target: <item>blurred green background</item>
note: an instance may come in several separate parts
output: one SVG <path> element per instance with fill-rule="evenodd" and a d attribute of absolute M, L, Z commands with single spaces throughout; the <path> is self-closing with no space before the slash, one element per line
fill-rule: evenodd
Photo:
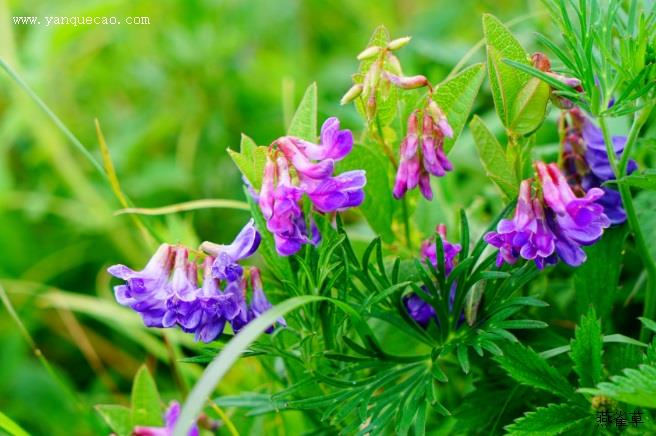
<path fill-rule="evenodd" d="M 393 37 L 413 35 L 413 42 L 398 54 L 407 74 L 423 74 L 438 83 L 482 36 L 481 13 L 492 12 L 504 21 L 525 17 L 512 29 L 532 52 L 532 32 L 546 23 L 538 1 L 451 0 L 431 1 L 291 1 L 175 1 L 171 0 L 111 1 L 0 1 L 0 53 L 100 162 L 94 119 L 99 119 L 123 189 L 139 207 L 154 207 L 203 198 L 243 199 L 240 177 L 224 149 L 238 147 L 241 131 L 265 145 L 283 133 L 294 107 L 308 83 L 318 82 L 320 120 L 335 114 L 345 126 L 360 132 L 362 125 L 352 106 L 339 107 L 338 100 L 349 87 L 357 64 L 356 57 L 377 25 L 386 24 Z M 119 262 L 140 268 L 153 248 L 144 241 L 129 216 L 112 214 L 121 207 L 108 185 L 35 104 L 7 75 L 0 73 L 0 282 L 25 326 L 64 384 L 57 384 L 44 370 L 4 306 L 0 310 L 0 410 L 36 435 L 107 434 L 108 430 L 90 407 L 98 403 L 127 403 L 131 379 L 141 362 L 150 364 L 165 399 L 182 398 L 185 385 L 199 373 L 201 366 L 181 363 L 182 382 L 171 364 L 177 353 L 197 353 L 200 348 L 182 334 L 145 331 L 133 314 L 114 303 L 106 266 Z M 194 245 L 205 238 L 219 242 L 230 240 L 249 216 L 244 211 L 209 209 L 144 219 L 169 241 Z M 458 194 L 446 194 L 450 202 L 472 204 L 493 187 L 481 189 L 483 178 L 469 135 L 465 133 L 451 156 L 459 171 L 444 178 L 446 186 L 459 186 Z M 13 25 L 12 16 L 149 16 L 150 25 Z M 261 388 L 269 380 L 253 359 L 244 359 L 219 388 L 232 393 Z M 246 432 L 295 433 L 295 415 L 285 415 L 286 426 L 266 418 L 234 417 Z M 494 126 L 495 119 L 486 83 L 474 109 Z M 484 60 L 484 51 L 479 49 L 468 63 Z M 554 134 L 542 142 L 555 142 Z"/>

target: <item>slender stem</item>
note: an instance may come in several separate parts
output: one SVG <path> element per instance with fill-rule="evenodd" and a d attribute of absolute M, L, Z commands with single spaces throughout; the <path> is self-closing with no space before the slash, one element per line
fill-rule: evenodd
<path fill-rule="evenodd" d="M 405 196 L 401 200 L 402 205 L 402 209 L 404 221 L 405 237 L 406 238 L 407 246 L 410 251 L 413 251 L 412 242 L 410 232 L 409 214 L 408 211 L 407 200 Z"/>
<path fill-rule="evenodd" d="M 108 177 L 102 166 L 84 146 L 81 142 L 50 109 L 43 101 L 19 75 L 15 71 L 4 59 L 0 57 L 0 66 L 35 102 L 64 134 L 85 158 L 90 162 L 103 178 L 107 179 Z"/>
<path fill-rule="evenodd" d="M 636 247 L 643 261 L 647 274 L 647 282 L 645 290 L 645 300 L 643 312 L 644 317 L 652 319 L 656 316 L 656 264 L 650 250 L 639 223 L 629 186 L 623 183 L 618 183 L 618 187 L 626 214 L 629 225 L 634 235 Z M 640 130 L 651 110 L 651 105 L 636 116 L 631 128 L 620 163 L 618 164 L 608 126 L 605 117 L 601 116 L 599 120 L 607 150 L 609 160 L 617 180 L 624 176 L 631 151 L 636 141 Z M 642 326 L 640 338 L 644 341 L 648 339 L 649 331 Z"/>

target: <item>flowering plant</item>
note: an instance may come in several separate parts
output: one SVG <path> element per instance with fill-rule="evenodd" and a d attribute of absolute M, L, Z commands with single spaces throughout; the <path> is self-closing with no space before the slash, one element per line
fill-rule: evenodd
<path fill-rule="evenodd" d="M 164 414 L 154 382 L 145 368 L 136 375 L 131 409 L 100 406 L 98 410 L 117 434 L 160 435 L 198 435 L 225 426 L 232 434 L 237 430 L 223 409 L 238 409 L 252 415 L 298 413 L 307 431 L 344 434 L 435 433 L 495 434 L 504 429 L 511 434 L 582 434 L 593 431 L 596 413 L 638 407 L 646 409 L 642 431 L 655 431 L 656 401 L 656 253 L 649 241 L 656 233 L 654 155 L 646 136 L 656 103 L 656 9 L 639 9 L 638 1 L 618 2 L 544 0 L 544 4 L 563 41 L 537 37 L 547 53 L 529 54 L 505 24 L 490 14 L 482 16 L 486 64 L 461 61 L 445 78 L 405 73 L 398 54 L 412 42 L 410 37 L 392 38 L 385 27 L 376 28 L 367 46 L 356 56 L 359 63 L 340 105 L 354 105 L 364 128 L 356 135 L 340 112 L 320 121 L 317 84 L 309 85 L 284 134 L 260 145 L 244 134 L 238 149 L 227 151 L 242 175 L 244 200 L 238 207 L 250 213 L 234 239 L 206 241 L 195 247 L 164 239 L 141 270 L 120 263 L 109 267 L 115 302 L 161 335 L 183 334 L 189 350 L 176 365 L 206 364 L 187 397 L 171 402 Z M 256 357 L 272 381 L 249 392 L 215 392 L 227 372 L 241 356 Z M 459 175 L 469 164 L 481 175 L 475 201 L 459 202 Z M 641 310 L 640 327 L 613 323 L 612 310 L 621 310 L 620 299 Z M 474 114 L 484 81 L 489 86 L 498 121 Z M 550 130 L 559 143 L 543 145 L 539 136 Z M 154 239 L 161 239 L 138 217 L 139 228 Z M 499 410 L 488 406 L 500 397 Z"/>
<path fill-rule="evenodd" d="M 424 75 L 406 76 L 396 55 L 411 38 L 391 39 L 384 27 L 378 28 L 358 58 L 360 65 L 341 104 L 354 103 L 366 127 L 359 140 L 333 116 L 325 120 L 317 137 L 317 87 L 310 85 L 285 135 L 261 147 L 244 135 L 239 151 L 229 151 L 242 176 L 252 218 L 230 245 L 204 242 L 192 259 L 190 248 L 163 244 L 141 272 L 116 264 L 108 272 L 126 282 L 115 287 L 116 301 L 139 312 L 148 327 L 178 327 L 206 344 L 223 337 L 227 324 L 235 335 L 219 354 L 211 347 L 200 359 L 213 359 L 177 416 L 166 424 L 177 435 L 187 430 L 201 411 L 203 402 L 241 351 L 278 358 L 286 381 L 276 392 L 220 397 L 214 402 L 223 408 L 238 405 L 263 413 L 301 410 L 317 418 L 317 425 L 335 428 L 343 433 L 424 432 L 427 426 L 443 427 L 436 415 L 449 416 L 453 411 L 448 389 L 492 357 L 511 380 L 560 398 L 561 404 L 547 403 L 505 428 L 519 434 L 544 425 L 556 432 L 584 427 L 594 395 L 649 407 L 647 398 L 627 400 L 620 387 L 602 383 L 601 343 L 616 340 L 629 346 L 642 343 L 621 335 L 603 336 L 596 316 L 607 315 L 611 305 L 594 300 L 594 293 L 615 291 L 617 276 L 602 289 L 581 286 L 589 295 L 571 346 L 537 352 L 527 345 L 533 342 L 522 330 L 547 328 L 549 323 L 526 317 L 539 317 L 547 305 L 530 291 L 540 276 L 566 268 L 576 281 L 588 274 L 599 274 L 605 260 L 620 268 L 621 251 L 603 257 L 603 250 L 619 250 L 629 227 L 648 275 L 642 340 L 653 327 L 654 259 L 646 246 L 629 187 L 653 183 L 651 173 L 641 173 L 629 155 L 654 103 L 651 66 L 648 62 L 613 81 L 603 71 L 589 73 L 599 63 L 617 74 L 608 55 L 601 48 L 590 67 L 579 57 L 580 44 L 602 44 L 588 37 L 592 24 L 583 22 L 576 28 L 568 21 L 570 12 L 547 2 L 557 22 L 565 27 L 569 53 L 544 39 L 564 66 L 556 72 L 546 54 L 528 55 L 507 28 L 491 15 L 483 16 L 489 82 L 496 109 L 508 141 L 504 147 L 476 115 L 469 124 L 482 166 L 507 203 L 490 221 L 471 227 L 464 208 L 457 214 L 458 229 L 449 236 L 445 223 L 433 222 L 434 236 L 414 228 L 412 218 L 427 208 L 441 208 L 434 191 L 444 189 L 439 179 L 459 169 L 448 156 L 464 128 L 486 73 L 483 64 L 475 64 L 435 84 Z M 538 155 L 532 144 L 550 112 L 559 117 L 560 153 L 557 159 Z M 577 391 L 546 359 L 569 350 L 582 387 Z M 457 421 L 472 419 L 470 407 L 490 390 L 483 385 L 489 377 L 481 374 L 474 390 L 455 411 Z M 610 136 L 607 118 L 633 112 L 634 122 L 629 136 Z M 356 210 L 378 236 L 362 247 L 351 237 Z M 405 350 L 389 350 L 383 337 L 402 334 L 413 346 Z M 595 5 L 596 20 L 614 20 L 615 9 Z M 264 291 L 277 289 L 286 300 L 273 307 Z M 266 268 L 241 264 L 258 251 Z M 553 417 L 555 411 L 567 407 L 569 420 Z M 198 268 L 202 269 L 203 285 L 197 284 Z M 643 362 L 653 365 L 650 349 Z M 264 331 L 271 335 L 254 341 Z"/>

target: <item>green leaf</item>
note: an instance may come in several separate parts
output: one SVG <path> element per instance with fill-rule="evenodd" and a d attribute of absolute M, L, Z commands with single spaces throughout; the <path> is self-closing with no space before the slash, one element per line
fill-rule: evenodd
<path fill-rule="evenodd" d="M 312 83 L 306 90 L 304 95 L 293 117 L 288 131 L 288 135 L 297 137 L 305 140 L 315 142 L 317 133 L 317 87 L 316 83 Z"/>
<path fill-rule="evenodd" d="M 267 147 L 263 146 L 257 146 L 251 138 L 242 133 L 239 153 L 227 148 L 228 153 L 240 171 L 257 192 L 261 188 L 262 181 L 267 152 Z"/>
<path fill-rule="evenodd" d="M 644 317 L 639 317 L 639 319 L 644 326 L 650 330 L 651 330 L 656 333 L 656 321 L 654 321 Z"/>
<path fill-rule="evenodd" d="M 518 419 L 512 424 L 504 428 L 508 431 L 508 435 L 527 436 L 557 435 L 566 431 L 582 421 L 591 419 L 592 415 L 571 404 L 551 404 L 546 407 L 539 407 L 534 411 L 526 413 L 523 417 Z"/>
<path fill-rule="evenodd" d="M 519 91 L 513 103 L 511 112 L 512 118 L 509 129 L 515 133 L 526 136 L 539 128 L 545 119 L 547 106 L 551 92 L 549 85 L 539 79 L 532 77 L 526 83 Z"/>
<path fill-rule="evenodd" d="M 620 226 L 614 226 L 606 230 L 601 240 L 591 246 L 584 247 L 587 257 L 586 262 L 576 269 L 573 275 L 573 282 L 576 293 L 576 301 L 579 315 L 587 312 L 589 307 L 594 307 L 599 317 L 604 318 L 609 314 L 613 303 L 618 293 L 618 284 L 623 256 L 622 252 L 628 228 L 627 224 Z"/>
<path fill-rule="evenodd" d="M 530 65 L 527 54 L 509 30 L 495 17 L 489 14 L 483 14 L 483 28 L 486 41 L 488 73 L 493 97 L 497 112 L 504 126 L 510 129 L 516 116 L 514 107 L 517 96 L 526 85 L 529 79 L 529 75 L 510 66 L 503 62 L 504 58 Z"/>
<path fill-rule="evenodd" d="M 496 356 L 495 359 L 508 374 L 512 378 L 520 383 L 558 395 L 567 398 L 573 395 L 573 390 L 566 378 L 559 374 L 557 370 L 549 365 L 544 359 L 529 347 L 526 347 L 518 343 L 505 345 L 502 356 Z"/>
<path fill-rule="evenodd" d="M 481 162 L 488 176 L 501 190 L 509 199 L 515 198 L 518 193 L 518 182 L 516 178 L 514 169 L 507 160 L 505 152 L 502 146 L 487 128 L 483 122 L 478 116 L 474 116 L 470 123 L 470 127 Z"/>
<path fill-rule="evenodd" d="M 385 242 L 389 243 L 394 240 L 394 234 L 391 229 L 394 209 L 393 198 L 391 190 L 391 184 L 388 178 L 390 163 L 367 145 L 355 145 L 350 153 L 343 160 L 339 162 L 337 168 L 339 172 L 349 170 L 362 169 L 366 171 L 367 183 L 364 188 L 365 198 L 359 209 L 362 213 L 371 227 Z"/>
<path fill-rule="evenodd" d="M 633 186 L 639 188 L 652 191 L 656 190 L 656 169 L 647 169 L 641 172 L 635 172 L 629 175 L 620 178 L 617 182 L 622 183 L 629 186 Z"/>
<path fill-rule="evenodd" d="M 467 348 L 465 344 L 459 344 L 457 348 L 457 357 L 462 370 L 465 374 L 469 374 L 470 366 Z"/>
<path fill-rule="evenodd" d="M 161 409 L 161 403 L 156 384 L 145 365 L 140 367 L 135 377 L 133 382 L 131 398 L 132 408 L 132 426 L 159 426 L 163 425 Z"/>
<path fill-rule="evenodd" d="M 656 241 L 656 192 L 650 191 L 642 191 L 634 198 L 634 204 L 637 214 L 638 220 L 646 241 Z M 656 244 L 652 243 L 649 246 L 652 259 L 656 259 Z"/>
<path fill-rule="evenodd" d="M 574 363 L 574 371 L 578 374 L 580 386 L 594 386 L 601 381 L 602 371 L 602 342 L 601 325 L 593 308 L 590 308 L 587 315 L 581 317 L 581 320 L 575 331 L 575 337 L 571 342 L 571 349 L 570 356 Z"/>
<path fill-rule="evenodd" d="M 640 365 L 638 369 L 629 368 L 623 370 L 624 375 L 611 376 L 611 382 L 603 382 L 598 384 L 596 388 L 587 388 L 579 389 L 579 392 L 594 395 L 601 395 L 607 397 L 632 405 L 641 407 L 656 408 L 656 367 L 651 365 Z"/>
<path fill-rule="evenodd" d="M 444 147 L 445 153 L 448 153 L 453 147 L 458 137 L 461 133 L 468 118 L 484 77 L 484 64 L 475 64 L 462 71 L 462 72 L 437 86 L 434 95 L 434 99 L 439 106 L 444 111 L 448 121 L 452 128 L 454 133 L 453 138 L 445 138 Z"/>
<path fill-rule="evenodd" d="M 133 427 L 132 422 L 131 410 L 125 406 L 117 405 L 98 405 L 94 407 L 117 436 L 131 436 Z"/>
<path fill-rule="evenodd" d="M 0 430 L 6 431 L 9 435 L 16 436 L 29 436 L 29 434 L 24 430 L 16 423 L 11 419 L 7 416 L 0 412 Z"/>

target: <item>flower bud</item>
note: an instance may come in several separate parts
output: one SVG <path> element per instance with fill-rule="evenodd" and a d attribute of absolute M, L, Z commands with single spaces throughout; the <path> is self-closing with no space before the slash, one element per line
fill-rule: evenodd
<path fill-rule="evenodd" d="M 375 93 L 372 93 L 369 97 L 366 104 L 366 110 L 367 116 L 369 119 L 373 119 L 376 113 L 377 106 Z"/>
<path fill-rule="evenodd" d="M 393 40 L 388 43 L 387 48 L 390 50 L 397 50 L 403 47 L 409 43 L 411 39 L 411 37 L 407 36 L 405 37 L 398 38 Z"/>
<path fill-rule="evenodd" d="M 386 64 L 387 70 L 397 75 L 402 75 L 402 70 L 401 65 L 398 59 L 395 55 L 390 52 L 387 52 L 386 57 Z"/>
<path fill-rule="evenodd" d="M 358 60 L 362 60 L 369 59 L 374 57 L 380 53 L 382 49 L 380 46 L 371 46 L 369 47 L 368 47 L 359 54 L 358 53 L 357 58 Z"/>
<path fill-rule="evenodd" d="M 341 99 L 340 101 L 340 105 L 344 105 L 351 102 L 361 95 L 364 88 L 363 84 L 355 84 L 347 91 Z"/>
<path fill-rule="evenodd" d="M 546 72 L 551 71 L 551 64 L 549 58 L 544 53 L 536 52 L 530 57 L 534 67 L 541 71 Z"/>
<path fill-rule="evenodd" d="M 558 73 L 550 72 L 545 73 L 552 77 L 564 84 L 568 86 L 573 88 L 577 88 L 581 86 L 581 82 L 582 81 L 577 78 L 573 77 L 569 77 Z"/>
<path fill-rule="evenodd" d="M 404 89 L 414 89 L 426 86 L 428 85 L 428 81 L 426 77 L 422 75 L 411 76 L 405 77 L 398 76 L 387 72 L 383 72 L 384 76 L 393 84 L 398 87 Z"/>

